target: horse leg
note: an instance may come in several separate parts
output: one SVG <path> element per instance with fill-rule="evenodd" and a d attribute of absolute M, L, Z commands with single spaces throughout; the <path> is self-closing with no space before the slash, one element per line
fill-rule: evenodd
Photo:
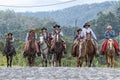
<path fill-rule="evenodd" d="M 10 67 L 12 67 L 12 57 L 14 56 L 10 56 Z"/>
<path fill-rule="evenodd" d="M 77 59 L 77 67 L 79 67 L 80 62 L 78 57 Z"/>
<path fill-rule="evenodd" d="M 88 55 L 85 56 L 86 66 L 88 66 Z"/>
<path fill-rule="evenodd" d="M 114 68 L 114 56 L 112 56 L 111 61 L 111 67 Z"/>
<path fill-rule="evenodd" d="M 47 59 L 45 59 L 45 67 L 47 67 Z"/>
<path fill-rule="evenodd" d="M 31 58 L 31 62 L 32 66 L 34 66 L 35 56 L 34 54 Z"/>
<path fill-rule="evenodd" d="M 59 66 L 61 66 L 61 57 L 59 60 Z"/>
<path fill-rule="evenodd" d="M 107 67 L 111 66 L 110 65 L 110 57 L 107 53 L 106 55 Z"/>
<path fill-rule="evenodd" d="M 89 62 L 89 67 L 93 66 L 92 65 L 93 57 L 92 57 Z"/>
<path fill-rule="evenodd" d="M 28 63 L 31 68 L 31 58 L 32 57 L 28 56 Z"/>
<path fill-rule="evenodd" d="M 80 58 L 80 65 L 79 63 L 80 67 L 82 67 L 83 62 L 83 58 Z"/>
<path fill-rule="evenodd" d="M 7 67 L 9 67 L 9 56 L 6 56 L 7 60 Z"/>

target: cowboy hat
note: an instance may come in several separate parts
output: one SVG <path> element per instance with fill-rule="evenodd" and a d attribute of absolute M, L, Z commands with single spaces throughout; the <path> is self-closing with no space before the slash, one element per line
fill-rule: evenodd
<path fill-rule="evenodd" d="M 107 28 L 108 29 L 112 29 L 112 26 L 108 25 Z"/>
<path fill-rule="evenodd" d="M 9 36 L 10 34 L 12 36 L 14 34 L 11 33 L 6 34 Z"/>
<path fill-rule="evenodd" d="M 88 23 L 85 23 L 83 27 L 85 28 L 85 26 L 91 27 L 90 26 Z"/>
<path fill-rule="evenodd" d="M 83 30 L 81 29 L 80 27 L 77 31 L 78 32 Z"/>
<path fill-rule="evenodd" d="M 44 27 L 40 30 L 46 30 L 48 29 Z"/>
<path fill-rule="evenodd" d="M 57 25 L 53 26 L 53 28 L 57 28 L 56 27 L 60 28 L 60 25 L 55 24 Z"/>

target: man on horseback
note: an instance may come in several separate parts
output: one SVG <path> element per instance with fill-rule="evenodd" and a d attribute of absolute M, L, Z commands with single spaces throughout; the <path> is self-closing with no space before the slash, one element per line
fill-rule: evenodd
<path fill-rule="evenodd" d="M 78 43 L 79 38 L 80 39 L 83 39 L 83 37 L 81 37 L 82 28 L 81 30 L 81 28 L 77 30 L 77 33 L 74 38 L 74 42 L 72 48 L 72 55 L 75 56 L 76 56 L 75 53 L 75 49 Z"/>
<path fill-rule="evenodd" d="M 26 52 L 29 50 L 30 42 L 31 41 L 37 39 L 37 34 L 35 33 L 35 29 L 31 28 L 33 29 L 30 29 L 26 36 L 26 44 L 24 50 L 24 54 L 22 55 L 27 56 Z M 36 53 L 40 52 L 39 51 L 37 42 L 35 41 L 34 45 L 35 47 Z"/>
<path fill-rule="evenodd" d="M 91 33 L 92 37 L 92 41 L 94 46 L 95 46 L 96 52 L 96 54 L 99 54 L 98 47 L 97 38 L 95 34 L 92 29 L 91 29 L 89 24 L 87 23 L 85 23 L 82 30 L 81 37 L 82 35 L 84 42 L 87 38 L 86 35 L 87 33 Z"/>
<path fill-rule="evenodd" d="M 7 36 L 6 40 L 6 47 L 9 46 L 9 50 L 10 52 L 8 53 L 12 53 L 13 51 L 13 55 L 16 55 L 16 53 L 15 49 L 13 45 L 14 41 L 14 38 L 12 33 L 8 33 Z M 9 41 L 11 43 L 7 44 Z"/>
<path fill-rule="evenodd" d="M 47 44 L 48 47 L 50 47 L 48 41 L 49 36 L 46 28 L 44 26 L 41 30 L 41 33 L 44 39 Z"/>
<path fill-rule="evenodd" d="M 44 26 L 41 30 L 41 34 L 43 35 L 45 41 L 46 40 L 48 39 L 48 33 L 46 28 Z"/>
<path fill-rule="evenodd" d="M 113 42 L 114 40 L 114 44 L 115 50 L 117 55 L 119 55 L 119 46 L 116 40 L 115 40 L 112 38 L 115 37 L 115 33 L 113 29 L 112 31 L 112 28 L 109 24 L 107 28 L 107 29 L 104 34 L 105 39 L 106 38 L 102 46 L 102 54 L 104 54 L 106 50 L 108 40 L 111 39 L 113 39 Z"/>
<path fill-rule="evenodd" d="M 60 25 L 55 24 L 57 25 L 53 26 L 54 29 L 52 37 L 53 37 L 53 40 L 55 40 L 55 37 L 57 33 L 59 33 L 61 37 L 61 39 L 64 49 L 64 53 L 66 53 L 66 44 L 64 39 L 63 38 L 63 32 L 61 30 Z M 54 44 L 53 44 L 51 48 L 53 48 Z M 64 54 L 63 53 L 63 55 L 64 55 Z"/>

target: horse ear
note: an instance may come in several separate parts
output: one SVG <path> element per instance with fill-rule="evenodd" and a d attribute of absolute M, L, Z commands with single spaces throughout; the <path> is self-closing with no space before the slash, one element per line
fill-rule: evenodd
<path fill-rule="evenodd" d="M 90 30 L 90 34 L 93 34 L 91 32 Z"/>
<path fill-rule="evenodd" d="M 88 32 L 85 33 L 88 34 Z"/>

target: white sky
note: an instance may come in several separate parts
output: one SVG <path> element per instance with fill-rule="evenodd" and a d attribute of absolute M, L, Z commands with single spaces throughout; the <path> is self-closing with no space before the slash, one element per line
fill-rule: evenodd
<path fill-rule="evenodd" d="M 20 8 L 16 7 L 12 8 L 14 7 L 6 7 L 0 6 L 0 10 L 7 10 L 5 9 L 15 10 L 17 12 L 24 12 L 29 11 L 27 12 L 33 11 L 31 12 L 44 11 L 50 11 L 62 9 L 73 6 L 78 5 L 85 4 L 98 3 L 106 1 L 119 1 L 117 0 L 75 0 L 75 1 L 64 4 L 54 5 L 55 6 L 50 6 L 44 7 L 46 6 L 42 7 L 37 7 L 31 8 L 33 7 L 28 8 L 20 7 L 22 8 L 18 7 Z M 0 5 L 16 6 L 32 6 L 41 5 L 45 5 L 59 3 L 68 1 L 72 1 L 70 0 L 0 0 Z"/>

